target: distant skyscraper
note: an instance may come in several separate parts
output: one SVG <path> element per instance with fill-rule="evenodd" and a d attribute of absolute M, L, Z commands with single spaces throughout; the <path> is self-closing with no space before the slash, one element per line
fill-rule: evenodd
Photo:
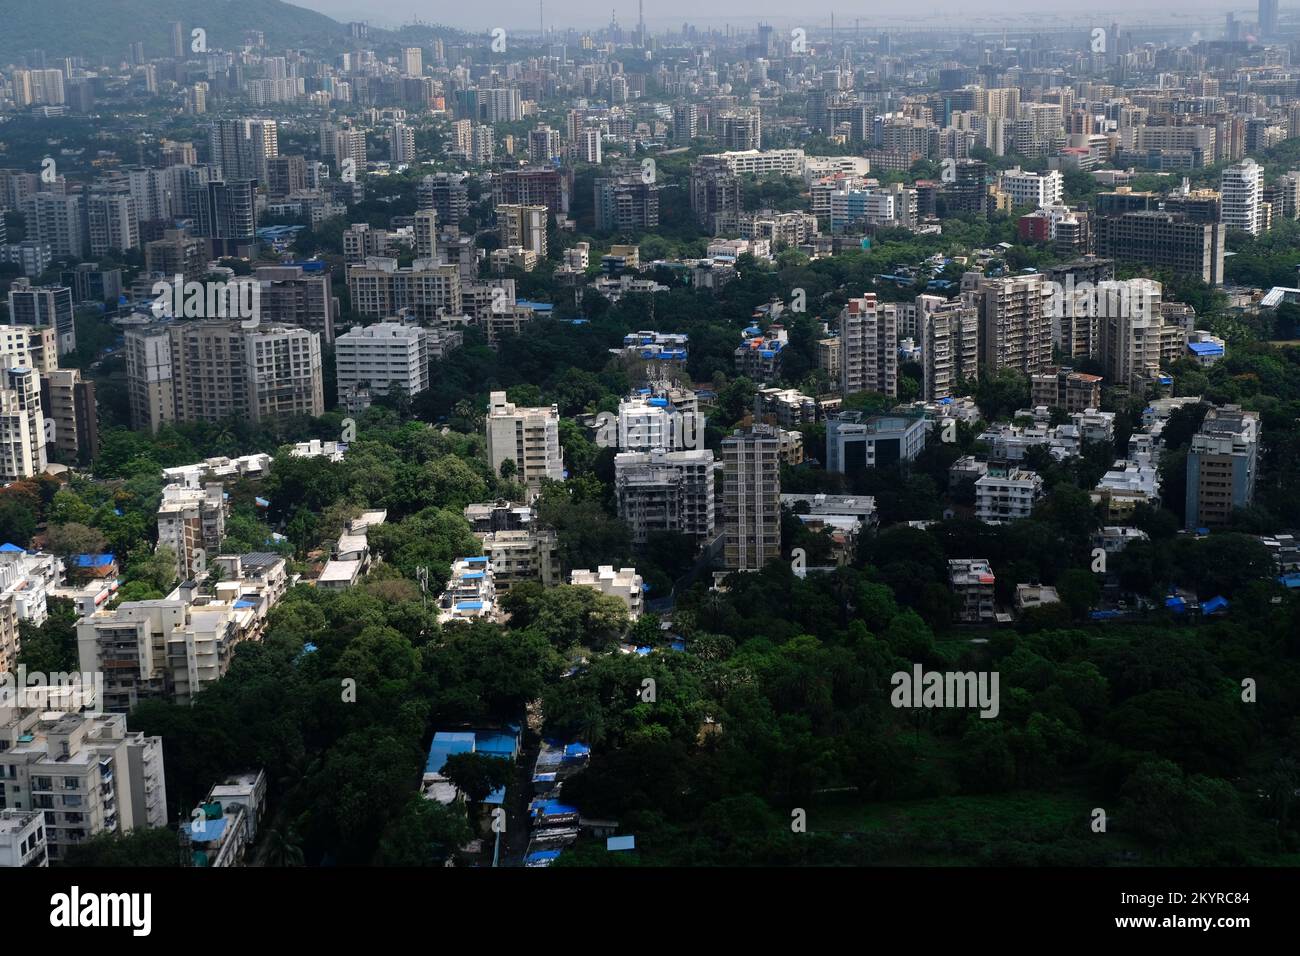
<path fill-rule="evenodd" d="M 1259 0 L 1258 7 L 1259 32 L 1264 39 L 1276 35 L 1278 23 L 1278 0 Z"/>

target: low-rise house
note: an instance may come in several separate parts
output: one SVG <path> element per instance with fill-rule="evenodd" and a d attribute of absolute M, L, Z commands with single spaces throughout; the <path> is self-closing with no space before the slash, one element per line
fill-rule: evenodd
<path fill-rule="evenodd" d="M 996 619 L 995 602 L 995 592 L 996 578 L 987 559 L 968 558 L 964 559 L 952 559 L 948 560 L 950 588 L 957 599 L 955 618 L 964 623 L 990 623 Z"/>
<path fill-rule="evenodd" d="M 588 569 L 573 570 L 570 575 L 570 585 L 590 587 L 606 595 L 617 597 L 626 605 L 630 620 L 635 621 L 640 617 L 644 609 L 644 592 L 645 588 L 642 577 L 632 568 L 623 568 L 616 570 L 611 566 L 600 566 L 595 572 Z"/>

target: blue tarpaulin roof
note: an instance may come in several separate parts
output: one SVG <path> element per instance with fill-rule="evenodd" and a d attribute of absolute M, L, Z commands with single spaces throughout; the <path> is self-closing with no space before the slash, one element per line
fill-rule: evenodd
<path fill-rule="evenodd" d="M 82 554 L 76 556 L 76 563 L 78 567 L 104 567 L 113 563 L 115 557 L 111 554 Z"/>
<path fill-rule="evenodd" d="M 1166 599 L 1165 604 L 1166 607 L 1178 613 L 1183 613 L 1186 609 L 1186 605 L 1184 601 L 1181 597 L 1174 596 Z"/>
<path fill-rule="evenodd" d="M 25 549 L 11 543 L 7 542 L 0 546 L 0 552 L 7 553 L 25 553 Z"/>
<path fill-rule="evenodd" d="M 448 757 L 454 754 L 474 752 L 475 736 L 473 732 L 451 732 L 444 731 L 436 733 L 430 747 L 424 773 L 440 774 Z"/>
<path fill-rule="evenodd" d="M 580 758 L 590 755 L 590 747 L 580 742 L 575 742 L 566 745 L 564 749 L 565 759 Z"/>
<path fill-rule="evenodd" d="M 535 815 L 548 816 L 556 816 L 580 813 L 578 808 L 555 799 L 533 801 L 532 808 Z"/>
<path fill-rule="evenodd" d="M 630 834 L 625 836 L 615 836 L 607 838 L 607 851 L 623 851 L 635 849 L 635 837 Z"/>
<path fill-rule="evenodd" d="M 1227 599 L 1221 596 L 1217 596 L 1203 603 L 1201 610 L 1204 615 L 1212 614 L 1219 611 L 1226 610 L 1229 605 Z"/>
<path fill-rule="evenodd" d="M 475 751 L 489 755 L 510 758 L 514 756 L 517 750 L 517 737 L 494 731 L 484 731 L 475 733 Z"/>
<path fill-rule="evenodd" d="M 199 822 L 199 830 L 192 823 L 190 833 L 192 841 L 205 843 L 219 841 L 223 834 L 227 824 L 227 819 L 223 816 L 215 819 L 205 819 Z"/>
<path fill-rule="evenodd" d="M 256 602 L 247 600 L 237 600 L 234 604 L 234 608 L 248 608 L 256 606 Z"/>
<path fill-rule="evenodd" d="M 1189 342 L 1188 349 L 1195 354 L 1200 355 L 1209 355 L 1224 354 L 1224 347 L 1215 343 L 1205 342 Z"/>

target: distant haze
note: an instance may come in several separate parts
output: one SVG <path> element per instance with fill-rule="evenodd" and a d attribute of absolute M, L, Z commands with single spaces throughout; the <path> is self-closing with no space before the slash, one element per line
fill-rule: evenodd
<path fill-rule="evenodd" d="M 862 31 L 874 31 L 884 26 L 905 26 L 914 30 L 933 23 L 952 28 L 963 24 L 986 27 L 1003 20 L 1009 24 L 1110 22 L 1196 26 L 1222 23 L 1225 13 L 1233 10 L 1241 21 L 1253 22 L 1257 6 L 1222 0 L 1147 0 L 1124 4 L 1111 0 L 1088 6 L 1075 0 L 1000 0 L 981 3 L 977 0 L 877 0 L 870 5 L 816 0 L 794 3 L 785 0 L 749 0 L 742 9 L 723 14 L 695 0 L 645 0 L 644 13 L 648 30 L 678 29 L 684 20 L 702 28 L 732 26 L 748 30 L 761 19 L 776 25 L 828 25 L 833 12 L 837 28 L 853 29 L 855 16 Z M 381 27 L 399 26 L 417 19 L 467 30 L 487 30 L 494 26 L 514 26 L 535 31 L 539 19 L 537 0 L 490 0 L 486 3 L 433 4 L 425 0 L 289 0 L 341 20 L 364 20 Z M 613 11 L 624 30 L 636 26 L 638 9 L 636 1 L 600 2 L 596 0 L 545 0 L 545 21 L 547 28 L 593 28 L 608 25 Z"/>

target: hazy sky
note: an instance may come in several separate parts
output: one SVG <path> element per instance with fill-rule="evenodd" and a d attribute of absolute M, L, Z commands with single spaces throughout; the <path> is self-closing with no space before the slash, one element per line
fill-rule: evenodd
<path fill-rule="evenodd" d="M 1221 24 L 1225 11 L 1236 10 L 1239 19 L 1254 20 L 1256 5 L 1238 0 L 1103 0 L 1089 5 L 1075 0 L 874 0 L 870 5 L 843 0 L 746 0 L 740 5 L 720 8 L 694 0 L 644 0 L 645 19 L 651 29 L 677 26 L 685 20 L 703 27 L 730 23 L 748 26 L 762 19 L 777 25 L 826 24 L 833 10 L 837 24 L 851 29 L 855 17 L 860 18 L 862 30 L 879 28 L 887 18 L 894 25 L 922 26 L 928 23 L 988 23 L 1012 15 L 1023 24 L 1026 13 L 1036 13 L 1060 23 L 1081 24 L 1094 20 L 1140 23 Z M 538 0 L 491 0 L 462 3 L 432 3 L 428 0 L 288 0 L 342 20 L 361 19 L 379 26 L 396 26 L 417 19 L 473 30 L 516 25 L 535 28 L 538 21 Z M 546 26 L 585 28 L 609 23 L 612 10 L 625 28 L 636 25 L 637 0 L 545 0 Z"/>

